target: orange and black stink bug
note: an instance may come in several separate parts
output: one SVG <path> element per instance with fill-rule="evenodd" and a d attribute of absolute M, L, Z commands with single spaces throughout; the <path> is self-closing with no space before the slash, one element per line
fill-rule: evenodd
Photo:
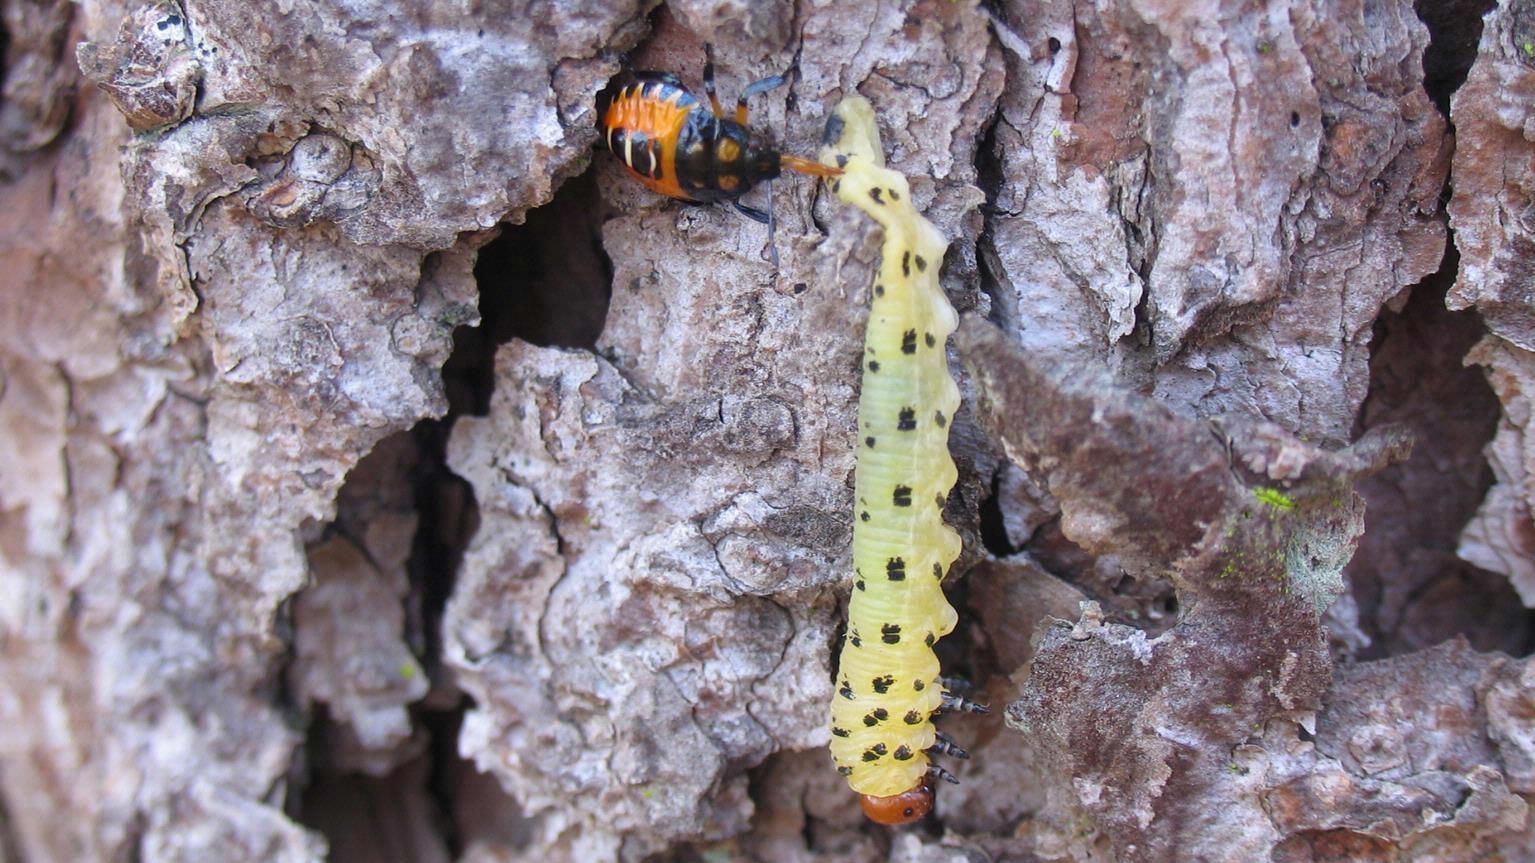
<path fill-rule="evenodd" d="M 606 146 L 638 180 L 655 192 L 694 203 L 730 202 L 745 215 L 771 226 L 770 214 L 742 204 L 739 198 L 756 185 L 778 176 L 784 168 L 822 177 L 837 176 L 840 170 L 814 161 L 780 153 L 766 138 L 748 128 L 748 99 L 784 84 L 783 76 L 774 76 L 752 83 L 740 94 L 734 119 L 724 116 L 716 93 L 712 47 L 707 45 L 704 83 L 710 106 L 707 110 L 674 73 L 628 70 L 598 95 L 597 126 Z"/>

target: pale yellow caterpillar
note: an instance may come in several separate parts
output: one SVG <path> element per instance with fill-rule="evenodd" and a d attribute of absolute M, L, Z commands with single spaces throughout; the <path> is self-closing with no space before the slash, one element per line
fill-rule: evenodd
<path fill-rule="evenodd" d="M 858 96 L 840 103 L 830 123 L 822 161 L 843 167 L 844 174 L 831 185 L 840 199 L 864 211 L 883 227 L 884 238 L 867 327 L 860 403 L 853 542 L 855 580 L 831 713 L 833 758 L 871 818 L 882 823 L 905 823 L 923 817 L 933 804 L 928 750 L 941 741 L 930 717 L 946 700 L 933 643 L 953 629 L 957 615 L 944 596 L 940 582 L 962 548 L 958 535 L 941 521 L 944 502 L 958 475 L 947 446 L 950 422 L 961 401 L 946 361 L 945 342 L 958 320 L 939 284 L 938 275 L 947 244 L 938 230 L 914 209 L 906 177 L 885 167 L 872 107 Z"/>

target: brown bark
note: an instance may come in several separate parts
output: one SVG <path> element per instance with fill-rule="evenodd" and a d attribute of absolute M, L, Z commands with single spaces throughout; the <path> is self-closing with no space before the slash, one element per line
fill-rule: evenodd
<path fill-rule="evenodd" d="M 1527 659 L 1535 581 L 1530 452 L 1532 115 L 1535 13 L 1523 0 L 1412 5 L 1408 0 L 877 0 L 248 3 L 243 0 L 0 0 L 5 36 L 0 128 L 0 583 L 0 861 L 169 860 L 1449 861 L 1534 859 L 1527 796 L 1535 793 L 1535 676 Z M 946 513 L 967 543 L 949 590 L 963 620 L 939 654 L 997 708 L 990 718 L 943 723 L 974 754 L 926 826 L 894 833 L 869 825 L 825 757 L 825 710 L 845 594 L 860 333 L 878 234 L 802 176 L 775 183 L 777 267 L 763 258 L 766 229 L 726 209 L 660 201 L 593 148 L 593 95 L 627 61 L 698 82 L 705 41 L 716 45 L 723 96 L 785 69 L 789 85 L 753 103 L 753 124 L 808 156 L 835 101 L 855 91 L 874 101 L 892 164 L 951 242 L 944 287 L 967 319 L 952 356 L 967 397 L 950 443 L 962 475 Z"/>

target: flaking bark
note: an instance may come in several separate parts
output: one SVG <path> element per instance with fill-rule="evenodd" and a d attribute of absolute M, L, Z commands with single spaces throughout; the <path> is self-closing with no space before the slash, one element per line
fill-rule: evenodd
<path fill-rule="evenodd" d="M 0 105 L 0 527 L 0 861 L 245 860 L 1275 861 L 1532 859 L 1527 796 L 1535 792 L 1534 674 L 1527 659 L 1531 584 L 1529 220 L 1532 21 L 1527 2 L 1394 0 L 889 0 L 246 3 L 241 0 L 0 0 L 4 71 Z M 942 283 L 969 322 L 952 367 L 973 369 L 950 445 L 961 476 L 945 515 L 967 542 L 949 590 L 962 621 L 941 654 L 997 712 L 944 726 L 975 755 L 926 827 L 893 835 L 865 824 L 826 756 L 825 708 L 847 576 L 858 355 L 877 234 L 802 176 L 775 183 L 777 268 L 762 256 L 767 230 L 724 209 L 657 200 L 593 148 L 592 98 L 622 64 L 675 71 L 697 88 L 705 40 L 715 43 L 726 104 L 748 81 L 787 71 L 788 85 L 752 104 L 752 120 L 796 154 L 814 153 L 830 106 L 854 91 L 875 103 L 893 166 L 950 243 Z M 1417 433 L 1411 460 L 1381 468 L 1388 419 Z"/>

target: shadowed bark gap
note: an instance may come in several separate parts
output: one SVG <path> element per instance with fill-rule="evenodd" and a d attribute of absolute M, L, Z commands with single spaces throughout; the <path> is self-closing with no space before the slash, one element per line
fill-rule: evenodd
<path fill-rule="evenodd" d="M 3 88 L 8 75 L 7 62 L 9 55 L 11 37 L 8 28 L 4 26 L 4 22 L 0 20 L 0 105 L 4 102 Z"/>
<path fill-rule="evenodd" d="M 598 237 L 601 209 L 589 174 L 566 183 L 549 205 L 529 211 L 525 224 L 505 226 L 502 235 L 482 248 L 473 273 L 480 288 L 481 325 L 456 329 L 453 350 L 442 370 L 450 408 L 445 418 L 421 421 L 410 431 L 384 442 L 347 479 L 336 524 L 325 531 L 327 543 L 338 533 L 365 548 L 364 537 L 376 528 L 367 505 L 348 505 L 349 497 L 388 497 L 387 490 L 396 487 L 414 510 L 415 528 L 405 569 L 410 581 L 405 602 L 405 638 L 435 684 L 411 709 L 412 740 L 402 745 L 412 756 L 358 754 L 354 731 L 340 725 L 322 705 L 310 727 L 308 753 L 313 771 L 312 783 L 296 792 L 302 801 L 302 821 L 326 833 L 335 860 L 383 859 L 381 846 L 358 840 L 370 830 L 388 847 L 403 848 L 408 837 L 391 835 L 391 822 L 421 818 L 408 807 L 429 808 L 438 835 L 414 838 L 422 855 L 398 859 L 436 860 L 461 851 L 465 832 L 456 815 L 467 779 L 476 772 L 457 755 L 457 733 L 469 701 L 441 668 L 443 611 L 452 594 L 464 551 L 480 523 L 473 488 L 446 465 L 446 441 L 459 415 L 483 413 L 491 394 L 495 348 L 515 338 L 539 345 L 593 348 L 605 317 L 611 273 Z M 384 775 L 379 760 L 400 762 Z"/>
<path fill-rule="evenodd" d="M 20 853 L 18 844 L 13 834 L 10 816 L 3 799 L 0 799 L 0 860 L 9 861 L 20 861 L 24 859 Z"/>
<path fill-rule="evenodd" d="M 481 326 L 455 332 L 455 351 L 444 371 L 453 393 L 455 379 L 469 385 L 467 412 L 482 416 L 488 408 L 494 349 L 516 337 L 539 346 L 594 348 L 602 331 L 611 290 L 612 266 L 601 246 L 600 232 L 604 210 L 591 170 L 565 183 L 548 204 L 528 212 L 524 225 L 503 225 L 503 233 L 481 250 L 474 272 L 480 291 Z"/>
<path fill-rule="evenodd" d="M 1347 573 L 1359 608 L 1360 628 L 1372 643 L 1358 646 L 1360 658 L 1380 658 L 1428 647 L 1460 633 L 1479 651 L 1501 650 L 1519 656 L 1527 651 L 1532 630 L 1530 616 L 1506 579 L 1459 559 L 1455 553 L 1461 530 L 1476 510 L 1494 479 L 1482 452 L 1496 430 L 1500 408 L 1479 367 L 1465 365 L 1463 359 L 1485 330 L 1475 311 L 1447 311 L 1444 298 L 1459 266 L 1459 257 L 1451 245 L 1440 270 L 1415 287 L 1400 312 L 1385 312 L 1377 322 L 1372 347 L 1370 393 L 1362 407 L 1356 432 L 1360 434 L 1388 422 L 1411 428 L 1418 443 L 1411 458 L 1363 481 L 1358 488 L 1367 500 L 1366 531 Z"/>
<path fill-rule="evenodd" d="M 324 754 L 334 746 L 329 738 L 337 729 L 321 709 L 311 727 L 306 748 L 314 760 L 298 816 L 302 822 L 324 834 L 329 846 L 328 863 L 363 863 L 368 860 L 383 863 L 447 863 L 451 858 L 445 835 L 443 814 L 427 794 L 426 776 L 432 769 L 432 758 L 424 753 L 377 777 L 326 763 Z"/>
<path fill-rule="evenodd" d="M 1441 114 L 1449 118 L 1451 96 L 1465 81 L 1476 55 L 1483 26 L 1482 16 L 1496 6 L 1495 0 L 1414 0 L 1414 11 L 1430 30 L 1430 43 L 1423 55 L 1424 73 L 1424 86 Z"/>
<path fill-rule="evenodd" d="M 529 844 L 532 834 L 532 823 L 523 815 L 518 803 L 505 792 L 494 777 L 479 770 L 458 753 L 459 733 L 468 699 L 464 698 L 453 710 L 430 709 L 422 712 L 422 722 L 431 735 L 430 753 L 432 769 L 427 788 L 445 817 L 442 827 L 446 841 L 455 859 L 463 859 L 466 851 L 477 843 L 520 849 Z"/>
<path fill-rule="evenodd" d="M 1003 513 L 999 496 L 1000 476 L 993 476 L 988 496 L 981 502 L 979 532 L 983 545 L 987 552 L 998 558 L 1007 557 L 1019 551 L 1010 542 L 1003 520 Z"/>
<path fill-rule="evenodd" d="M 1001 326 L 1016 327 L 1015 310 L 1005 301 L 1004 288 L 1005 275 L 997 251 L 993 228 L 994 219 L 997 214 L 999 195 L 1006 182 L 1003 159 L 998 150 L 997 126 L 1005 120 L 999 109 L 987 124 L 976 150 L 975 163 L 977 184 L 985 195 L 985 201 L 981 206 L 982 228 L 976 243 L 977 270 L 980 282 L 980 291 L 989 298 L 990 308 L 988 319 Z"/>
<path fill-rule="evenodd" d="M 446 418 L 421 422 L 413 432 L 423 455 L 413 474 L 420 524 L 410 564 L 414 587 L 419 591 L 424 657 L 435 678 L 441 677 L 442 617 L 467 545 L 479 527 L 480 518 L 472 486 L 447 466 L 445 446 L 456 419 L 464 414 L 485 415 L 493 386 L 495 349 L 515 338 L 541 346 L 593 348 L 603 328 L 613 269 L 601 246 L 600 229 L 604 211 L 590 170 L 564 184 L 549 204 L 530 211 L 522 225 L 504 225 L 502 234 L 482 249 L 473 272 L 480 289 L 480 326 L 459 328 L 454 335 L 454 351 L 442 370 L 451 405 Z M 454 854 L 460 854 L 469 839 L 490 829 L 498 844 L 522 844 L 524 828 L 471 823 L 506 817 L 517 812 L 516 803 L 457 753 L 458 730 L 470 701 L 458 688 L 444 681 L 424 703 L 419 720 L 429 734 L 430 772 L 428 788 L 440 810 L 450 814 L 445 837 Z"/>

